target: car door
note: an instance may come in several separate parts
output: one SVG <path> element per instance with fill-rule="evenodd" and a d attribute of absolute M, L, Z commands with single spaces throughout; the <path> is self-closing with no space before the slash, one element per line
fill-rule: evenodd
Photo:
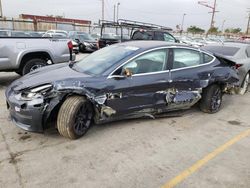
<path fill-rule="evenodd" d="M 100 98 L 104 98 L 106 100 L 105 105 L 116 111 L 115 116 L 121 116 L 129 113 L 129 109 L 130 109 L 132 105 L 130 102 L 130 96 L 131 82 L 131 78 L 119 75 L 113 75 L 108 78 L 102 83 L 98 83 L 103 85 L 99 87 L 101 92 Z"/>
<path fill-rule="evenodd" d="M 170 64 L 170 75 L 171 79 L 170 83 L 170 87 L 175 90 L 175 104 L 177 108 L 180 107 L 191 105 L 198 101 L 200 98 L 201 89 L 207 85 L 211 74 L 213 70 L 210 65 L 214 58 L 214 57 L 196 50 L 187 48 L 171 48 L 169 54 L 171 59 Z"/>
<path fill-rule="evenodd" d="M 145 53 L 133 59 L 127 63 L 123 67 L 122 65 L 122 70 L 128 70 L 132 73 L 131 77 L 127 78 L 130 83 L 130 87 L 127 93 L 126 104 L 128 114 L 129 113 L 146 109 L 151 110 L 165 106 L 165 98 L 164 91 L 168 88 L 169 78 L 169 72 L 170 71 L 166 70 L 168 58 L 168 49 L 159 49 L 153 50 Z"/>

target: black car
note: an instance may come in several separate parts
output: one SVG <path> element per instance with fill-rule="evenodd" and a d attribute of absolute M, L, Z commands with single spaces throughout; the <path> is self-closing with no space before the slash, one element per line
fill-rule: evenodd
<path fill-rule="evenodd" d="M 73 40 L 78 43 L 80 52 L 93 52 L 97 50 L 98 50 L 98 48 L 97 41 L 90 35 L 88 33 L 75 31 L 71 31 L 70 33 L 69 31 L 69 37 Z"/>
<path fill-rule="evenodd" d="M 168 27 L 152 24 L 135 21 L 120 19 L 116 22 L 108 21 L 101 21 L 101 35 L 98 41 L 98 45 L 100 49 L 101 48 L 118 43 L 136 40 L 151 40 L 173 42 L 179 43 L 179 42 L 174 36 L 169 33 L 172 29 Z M 113 31 L 113 33 L 106 33 L 107 29 L 109 31 Z"/>
<path fill-rule="evenodd" d="M 110 46 L 93 53 L 79 62 L 54 65 L 36 70 L 13 82 L 6 90 L 7 105 L 10 112 L 11 118 L 18 126 L 28 131 L 42 132 L 46 129 L 49 122 L 57 121 L 56 126 L 60 134 L 71 139 L 75 139 L 84 135 L 87 131 L 92 123 L 98 124 L 111 121 L 130 118 L 135 118 L 147 116 L 156 117 L 160 114 L 180 109 L 187 109 L 199 102 L 200 108 L 203 112 L 212 113 L 219 111 L 222 101 L 222 94 L 235 87 L 238 82 L 238 76 L 235 70 L 235 63 L 222 57 L 217 57 L 210 53 L 186 46 L 157 41 L 137 41 L 133 42 L 122 43 Z"/>

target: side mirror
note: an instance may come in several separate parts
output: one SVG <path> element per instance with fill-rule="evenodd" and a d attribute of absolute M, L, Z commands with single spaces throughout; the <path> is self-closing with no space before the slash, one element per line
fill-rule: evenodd
<path fill-rule="evenodd" d="M 132 72 L 129 68 L 125 68 L 123 74 L 125 77 L 131 77 L 132 76 Z"/>
<path fill-rule="evenodd" d="M 129 77 L 132 77 L 132 73 L 130 69 L 126 68 L 125 68 L 122 73 L 121 75 L 112 75 L 112 79 L 113 78 L 117 80 L 120 80 L 125 79 Z"/>

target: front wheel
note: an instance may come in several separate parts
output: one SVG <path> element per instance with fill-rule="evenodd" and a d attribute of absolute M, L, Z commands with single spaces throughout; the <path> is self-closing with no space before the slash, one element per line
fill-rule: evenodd
<path fill-rule="evenodd" d="M 200 102 L 200 107 L 201 111 L 205 112 L 206 113 L 215 113 L 219 111 L 222 103 L 222 92 L 221 88 L 217 85 L 211 85 L 209 86 L 203 90 L 202 98 Z"/>
<path fill-rule="evenodd" d="M 57 127 L 60 134 L 65 137 L 71 139 L 76 139 L 81 137 L 87 132 L 91 125 L 94 113 L 93 109 L 92 104 L 83 97 L 79 96 L 72 96 L 68 98 L 67 98 L 63 104 L 62 105 L 59 111 L 57 121 Z"/>

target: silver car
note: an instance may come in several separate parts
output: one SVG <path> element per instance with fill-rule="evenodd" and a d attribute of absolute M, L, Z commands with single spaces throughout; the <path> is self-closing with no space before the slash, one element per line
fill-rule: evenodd
<path fill-rule="evenodd" d="M 249 81 L 250 65 L 250 45 L 249 43 L 231 42 L 227 42 L 223 44 L 213 44 L 203 47 L 203 49 L 207 50 L 213 53 L 220 54 L 229 58 L 235 62 L 236 62 L 239 69 L 240 86 L 241 86 L 239 90 L 239 94 L 244 94 L 247 92 L 248 88 Z"/>

